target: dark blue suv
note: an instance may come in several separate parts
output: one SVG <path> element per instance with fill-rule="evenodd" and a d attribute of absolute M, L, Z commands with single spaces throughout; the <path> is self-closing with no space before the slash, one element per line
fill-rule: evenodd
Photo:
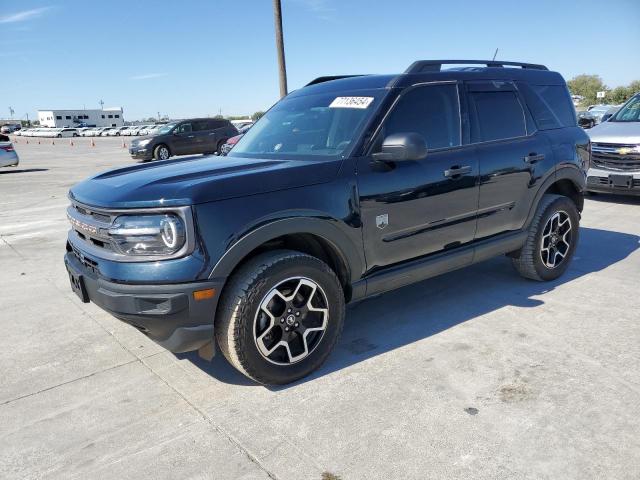
<path fill-rule="evenodd" d="M 299 379 L 320 366 L 334 347 L 343 325 L 346 304 L 499 255 L 508 255 L 521 276 L 536 280 L 554 280 L 566 270 L 576 247 L 590 152 L 588 137 L 579 126 L 563 77 L 541 65 L 492 61 L 443 60 L 414 62 L 404 74 L 319 78 L 280 101 L 248 131 L 227 157 L 184 158 L 122 168 L 97 175 L 71 188 L 68 215 L 71 224 L 65 258 L 73 290 L 86 302 L 90 300 L 175 353 L 196 350 L 210 359 L 216 342 L 228 360 L 245 375 L 265 384 L 282 384 Z"/>

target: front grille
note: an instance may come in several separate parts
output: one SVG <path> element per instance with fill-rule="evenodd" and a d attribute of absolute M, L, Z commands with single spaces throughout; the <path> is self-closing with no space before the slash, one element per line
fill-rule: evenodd
<path fill-rule="evenodd" d="M 639 145 L 631 144 L 592 143 L 592 165 L 599 168 L 616 171 L 640 171 L 640 153 L 635 153 L 633 150 L 637 149 Z M 625 148 L 628 152 L 624 152 Z"/>
<path fill-rule="evenodd" d="M 66 212 L 73 231 L 76 235 L 77 239 L 86 244 L 101 249 L 112 251 L 114 250 L 110 237 L 106 232 L 112 225 L 117 215 L 104 211 L 100 211 L 73 201 Z"/>

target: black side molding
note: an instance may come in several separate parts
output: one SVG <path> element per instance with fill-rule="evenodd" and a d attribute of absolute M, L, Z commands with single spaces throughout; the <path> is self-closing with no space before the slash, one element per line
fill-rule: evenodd
<path fill-rule="evenodd" d="M 527 236 L 527 231 L 518 231 L 499 235 L 486 240 L 464 246 L 454 250 L 449 250 L 419 259 L 410 261 L 373 274 L 365 279 L 356 282 L 353 286 L 353 296 L 352 301 L 379 294 L 439 275 L 486 260 L 493 257 L 520 249 L 525 243 Z M 362 282 L 366 284 L 366 288 L 363 288 Z"/>

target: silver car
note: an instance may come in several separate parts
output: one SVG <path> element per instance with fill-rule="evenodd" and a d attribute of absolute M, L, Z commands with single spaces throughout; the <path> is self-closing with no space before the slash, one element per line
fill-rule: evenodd
<path fill-rule="evenodd" d="M 8 137 L 0 134 L 0 167 L 17 166 L 19 162 L 19 157 L 12 144 Z"/>
<path fill-rule="evenodd" d="M 610 119 L 587 131 L 591 139 L 592 157 L 591 167 L 588 171 L 587 189 L 593 192 L 614 193 L 632 195 L 640 195 L 640 92 L 634 96 L 614 114 Z"/>

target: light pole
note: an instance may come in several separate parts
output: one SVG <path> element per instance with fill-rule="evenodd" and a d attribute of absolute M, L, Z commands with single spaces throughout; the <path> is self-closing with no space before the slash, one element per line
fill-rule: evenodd
<path fill-rule="evenodd" d="M 275 28 L 276 44 L 279 68 L 279 80 L 280 94 L 281 98 L 287 95 L 287 82 L 283 35 L 282 22 L 281 0 L 274 0 L 274 12 Z"/>

